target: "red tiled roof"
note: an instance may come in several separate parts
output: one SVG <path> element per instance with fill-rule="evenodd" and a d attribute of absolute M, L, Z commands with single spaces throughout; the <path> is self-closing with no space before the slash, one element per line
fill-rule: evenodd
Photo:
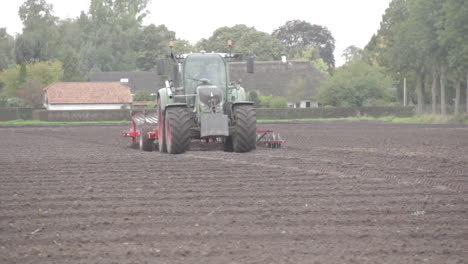
<path fill-rule="evenodd" d="M 109 104 L 132 103 L 132 98 L 130 88 L 119 82 L 60 82 L 49 85 L 49 86 L 43 89 L 47 94 L 49 104 Z"/>

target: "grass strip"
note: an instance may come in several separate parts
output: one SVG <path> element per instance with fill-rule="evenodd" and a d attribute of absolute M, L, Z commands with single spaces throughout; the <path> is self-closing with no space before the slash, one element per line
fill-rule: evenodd
<path fill-rule="evenodd" d="M 468 124 L 468 114 L 456 115 L 446 115 L 424 114 L 422 115 L 416 115 L 409 117 L 386 116 L 382 117 L 359 116 L 340 118 L 318 118 L 296 119 L 261 119 L 256 121 L 259 123 L 284 122 L 307 122 L 316 121 L 320 122 L 335 121 L 363 121 L 365 120 L 378 121 L 390 123 L 403 123 L 426 124 Z M 104 121 L 70 122 L 55 122 L 32 120 L 14 120 L 10 121 L 0 121 L 0 127 L 5 126 L 35 126 L 80 125 L 92 125 L 113 124 L 117 125 L 122 124 L 131 124 L 131 121 Z"/>

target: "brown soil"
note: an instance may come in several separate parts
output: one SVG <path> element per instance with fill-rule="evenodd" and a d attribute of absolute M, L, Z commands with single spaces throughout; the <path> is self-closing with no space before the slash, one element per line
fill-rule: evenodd
<path fill-rule="evenodd" d="M 468 258 L 468 208 L 467 203 L 468 161 L 468 126 L 437 125 L 387 124 L 375 122 L 311 122 L 303 123 L 260 124 L 258 128 L 271 128 L 280 132 L 288 142 L 280 149 L 259 148 L 248 154 L 227 153 L 217 150 L 202 151 L 198 148 L 181 155 L 169 155 L 156 152 L 142 152 L 129 148 L 130 139 L 119 137 L 125 126 L 109 126 L 0 128 L 0 263 L 465 263 Z"/>

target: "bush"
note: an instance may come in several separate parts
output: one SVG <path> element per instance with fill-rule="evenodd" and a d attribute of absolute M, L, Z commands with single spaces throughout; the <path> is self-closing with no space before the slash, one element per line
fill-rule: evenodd
<path fill-rule="evenodd" d="M 156 100 L 156 96 L 151 94 L 149 91 L 145 90 L 140 90 L 134 95 L 133 100 L 136 101 L 154 101 Z"/>
<path fill-rule="evenodd" d="M 337 69 L 334 75 L 323 82 L 319 90 L 319 103 L 323 105 L 328 105 L 340 107 L 349 107 L 370 105 L 374 106 L 378 105 L 380 106 L 385 105 L 390 102 L 395 101 L 394 96 L 392 96 L 389 89 L 392 85 L 390 78 L 381 72 L 379 67 L 370 65 L 361 61 L 356 61 Z"/>
<path fill-rule="evenodd" d="M 259 96 L 258 99 L 259 103 L 259 107 L 272 108 L 287 108 L 287 102 L 285 98 L 271 95 L 269 96 Z"/>

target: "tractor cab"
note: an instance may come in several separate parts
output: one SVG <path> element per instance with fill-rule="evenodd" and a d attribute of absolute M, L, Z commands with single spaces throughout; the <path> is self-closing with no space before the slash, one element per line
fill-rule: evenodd
<path fill-rule="evenodd" d="M 196 106 L 197 102 L 195 99 L 198 95 L 200 98 L 200 102 L 206 106 L 211 106 L 210 98 L 213 94 L 215 106 L 222 103 L 225 97 L 228 86 L 228 77 L 226 61 L 218 54 L 212 54 L 200 53 L 198 54 L 191 54 L 187 55 L 183 62 L 181 76 L 183 90 L 185 94 L 187 105 L 192 109 Z"/>

